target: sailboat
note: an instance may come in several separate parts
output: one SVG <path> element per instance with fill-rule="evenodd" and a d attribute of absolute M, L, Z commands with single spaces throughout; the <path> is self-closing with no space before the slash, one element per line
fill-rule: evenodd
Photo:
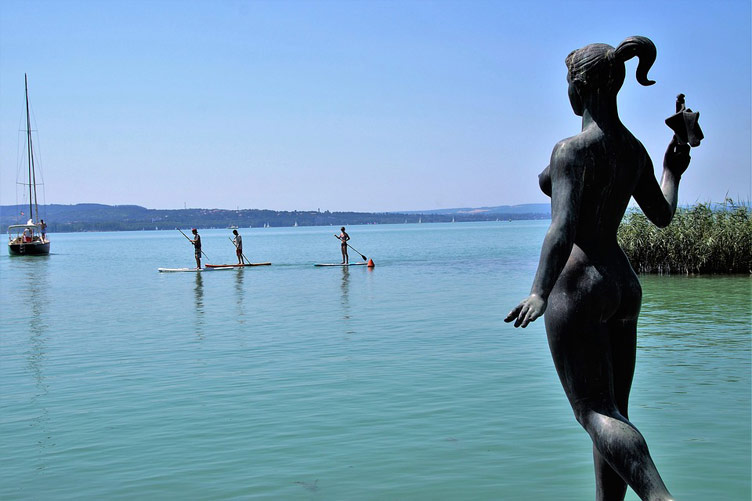
<path fill-rule="evenodd" d="M 32 133 L 30 119 L 27 77 L 25 73 L 26 119 L 27 154 L 28 158 L 28 183 L 23 183 L 29 187 L 29 220 L 24 224 L 10 225 L 8 229 L 9 241 L 9 254 L 14 255 L 48 255 L 50 251 L 50 243 L 45 234 L 46 225 L 40 220 L 37 200 L 36 179 L 32 140 Z"/>

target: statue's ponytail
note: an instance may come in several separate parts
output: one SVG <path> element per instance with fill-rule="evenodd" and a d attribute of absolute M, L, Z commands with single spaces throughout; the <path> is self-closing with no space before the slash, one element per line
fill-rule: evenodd
<path fill-rule="evenodd" d="M 655 61 L 657 52 L 655 46 L 651 40 L 645 37 L 639 36 L 635 36 L 625 39 L 613 52 L 613 57 L 622 62 L 622 63 L 636 56 L 640 59 L 636 72 L 636 78 L 639 83 L 645 86 L 653 85 L 656 81 L 648 80 L 647 73 Z"/>

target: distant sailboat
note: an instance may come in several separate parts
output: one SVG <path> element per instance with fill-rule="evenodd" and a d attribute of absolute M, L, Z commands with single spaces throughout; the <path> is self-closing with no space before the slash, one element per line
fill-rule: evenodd
<path fill-rule="evenodd" d="M 32 133 L 30 119 L 27 77 L 25 73 L 26 119 L 26 130 L 28 165 L 28 175 L 27 184 L 29 191 L 29 218 L 26 224 L 11 225 L 8 229 L 9 241 L 9 254 L 14 255 L 48 255 L 50 251 L 50 243 L 44 233 L 46 225 L 40 223 L 37 199 L 35 163 L 33 154 Z"/>

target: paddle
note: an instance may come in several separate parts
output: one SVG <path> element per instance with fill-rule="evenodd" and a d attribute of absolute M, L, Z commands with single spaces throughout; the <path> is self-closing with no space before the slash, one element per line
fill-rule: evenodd
<path fill-rule="evenodd" d="M 348 243 L 347 242 L 343 242 L 354 251 L 359 254 L 364 261 L 367 261 L 367 257 L 359 252 Z M 334 234 L 335 238 L 336 238 L 341 241 L 340 237 L 336 234 Z"/>
<path fill-rule="evenodd" d="M 183 232 L 179 228 L 175 228 L 190 242 L 193 243 L 193 241 Z M 202 251 L 202 253 L 207 260 L 209 259 L 207 255 Z"/>
<path fill-rule="evenodd" d="M 250 260 L 241 252 L 241 257 L 247 261 L 249 265 L 251 264 Z M 228 238 L 233 244 L 236 248 L 236 249 L 238 248 L 235 242 L 232 238 L 228 237 Z"/>

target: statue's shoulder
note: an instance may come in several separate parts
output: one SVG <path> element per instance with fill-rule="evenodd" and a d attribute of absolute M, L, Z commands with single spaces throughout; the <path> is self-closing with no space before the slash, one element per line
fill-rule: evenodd
<path fill-rule="evenodd" d="M 578 161 L 584 158 L 592 147 L 593 143 L 592 139 L 587 133 L 583 132 L 574 136 L 563 139 L 556 143 L 553 149 L 551 160 L 551 165 L 560 164 L 567 165 Z"/>

